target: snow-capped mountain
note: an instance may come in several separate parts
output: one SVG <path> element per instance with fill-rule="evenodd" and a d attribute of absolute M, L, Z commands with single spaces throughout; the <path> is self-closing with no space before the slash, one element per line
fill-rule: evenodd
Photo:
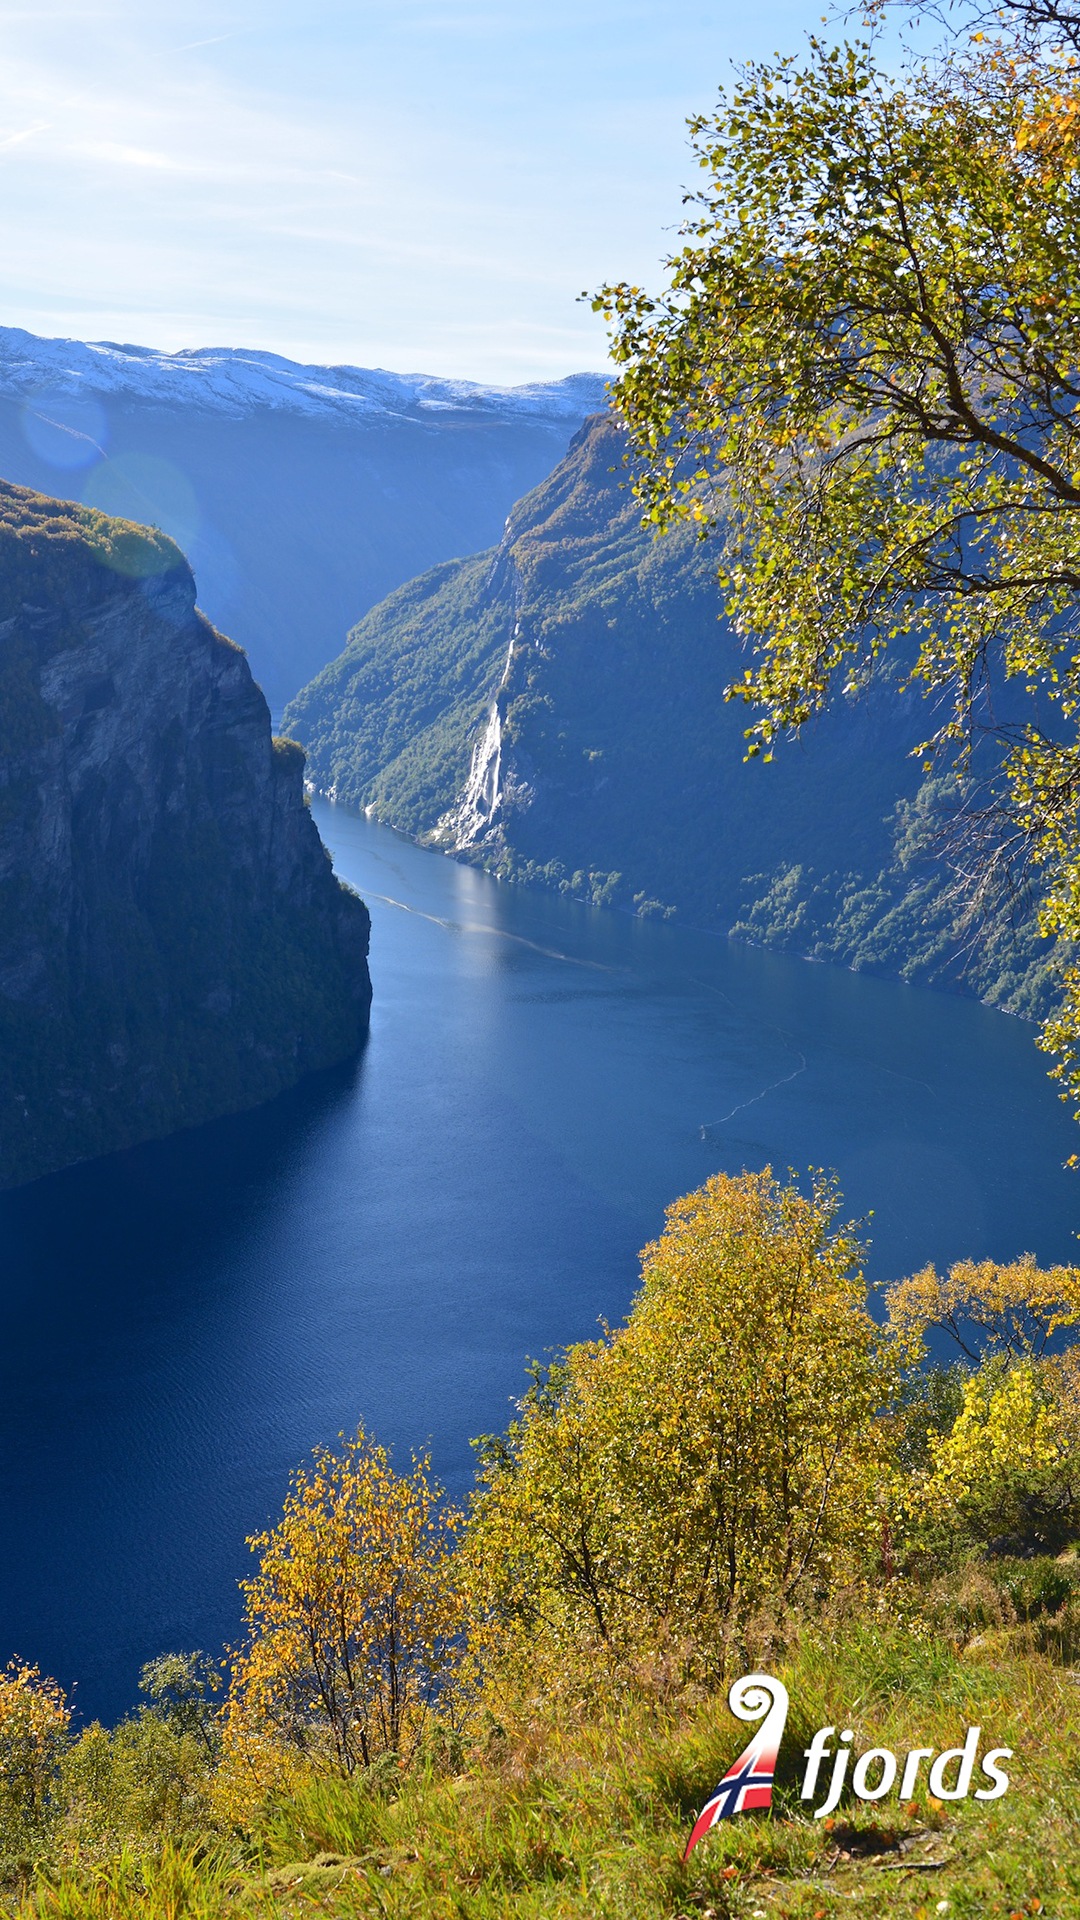
<path fill-rule="evenodd" d="M 134 397 L 160 405 L 190 407 L 235 416 L 261 409 L 358 419 L 414 417 L 450 411 L 486 417 L 573 421 L 603 405 L 604 376 L 584 373 L 549 383 L 503 387 L 347 366 L 304 365 L 265 351 L 234 348 L 204 348 L 171 353 L 138 345 L 43 338 L 20 329 L 0 327 L 0 392 L 26 397 L 45 387 L 64 393 Z"/>
<path fill-rule="evenodd" d="M 551 383 L 505 388 L 346 366 L 306 366 L 261 350 L 206 348 L 170 353 L 135 345 L 40 338 L 19 329 L 0 328 L 0 477 L 166 529 L 183 546 L 195 570 L 201 606 L 215 624 L 247 649 L 255 675 L 276 708 L 340 652 L 349 627 L 387 592 L 435 564 L 483 549 L 498 538 L 510 505 L 556 465 L 583 419 L 604 406 L 604 376 L 584 373 Z"/>

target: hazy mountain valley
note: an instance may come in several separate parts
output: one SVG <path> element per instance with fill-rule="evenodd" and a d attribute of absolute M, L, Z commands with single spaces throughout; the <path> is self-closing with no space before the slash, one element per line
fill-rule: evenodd
<path fill-rule="evenodd" d="M 928 726 L 922 701 L 883 674 L 869 694 L 832 710 L 795 745 L 781 745 L 771 764 L 744 760 L 744 708 L 722 696 L 741 670 L 741 648 L 722 617 L 712 548 L 684 530 L 658 540 L 642 528 L 622 460 L 622 438 L 604 415 L 585 426 L 556 470 L 513 508 L 500 544 L 480 555 L 436 568 L 393 594 L 355 627 L 345 651 L 288 706 L 283 724 L 308 750 L 307 778 L 318 790 L 370 810 L 374 817 L 499 875 L 645 915 L 659 915 L 810 957 L 967 992 L 1029 1018 L 1046 1011 L 1054 990 L 1046 948 L 1029 917 L 1001 914 L 973 936 L 934 851 L 949 799 L 948 777 L 924 775 L 912 752 Z"/>
<path fill-rule="evenodd" d="M 548 472 L 585 416 L 603 402 L 603 379 L 589 374 L 531 387 L 501 389 L 345 367 L 303 367 L 277 355 L 228 349 L 169 355 L 138 347 L 40 339 L 17 329 L 0 329 L 0 476 L 140 523 L 158 525 L 180 544 L 195 572 L 202 610 L 248 652 L 253 672 L 275 710 L 339 651 L 349 625 L 388 592 L 436 562 L 474 551 L 497 539 L 512 502 Z"/>
<path fill-rule="evenodd" d="M 201 607 L 242 645 L 272 705 L 293 696 L 285 724 L 309 752 L 309 782 L 444 850 L 508 877 L 644 914 L 662 915 L 803 955 L 967 991 L 1018 1014 L 1044 1015 L 1055 991 L 1030 914 L 1003 912 L 976 930 L 966 923 L 935 851 L 949 783 L 922 776 L 909 756 L 926 725 L 919 703 L 883 680 L 869 699 L 830 714 L 766 768 L 743 762 L 742 709 L 722 701 L 742 657 L 719 607 L 712 551 L 681 532 L 657 543 L 639 526 L 614 429 L 599 415 L 560 461 L 565 442 L 600 396 L 600 381 L 585 375 L 546 387 L 501 390 L 352 369 L 303 367 L 270 354 L 207 351 L 169 356 L 131 347 L 51 341 L 0 329 L 0 470 L 12 479 L 81 497 L 177 536 L 195 570 Z"/>

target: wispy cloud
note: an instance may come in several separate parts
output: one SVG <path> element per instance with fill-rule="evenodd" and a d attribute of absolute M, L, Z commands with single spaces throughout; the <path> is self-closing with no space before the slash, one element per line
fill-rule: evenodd
<path fill-rule="evenodd" d="M 44 332 L 135 339 L 166 347 L 227 344 L 269 347 L 304 359 L 384 364 L 511 381 L 605 362 L 603 325 L 576 301 L 581 287 L 622 275 L 648 285 L 669 245 L 687 169 L 683 115 L 709 104 L 728 59 L 797 42 L 799 26 L 816 22 L 821 0 L 765 0 L 758 10 L 722 0 L 536 0 L 342 0 L 132 0 L 81 0 L 36 11 L 0 3 L 0 147 L 5 179 L 5 295 L 0 320 Z"/>
<path fill-rule="evenodd" d="M 49 130 L 52 124 L 51 122 L 39 122 L 33 126 L 0 138 L 0 149 L 10 148 L 21 143 L 39 133 Z"/>
<path fill-rule="evenodd" d="M 223 43 L 237 37 L 245 30 L 237 29 L 227 33 L 189 42 L 168 50 L 172 54 L 177 54 Z"/>
<path fill-rule="evenodd" d="M 71 149 L 88 157 L 119 165 L 177 173 L 190 173 L 196 170 L 187 163 L 166 154 L 110 142 L 89 142 Z"/>

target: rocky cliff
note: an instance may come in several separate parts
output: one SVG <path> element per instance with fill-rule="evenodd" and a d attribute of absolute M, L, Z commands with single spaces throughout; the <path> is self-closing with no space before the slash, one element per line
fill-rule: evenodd
<path fill-rule="evenodd" d="M 196 610 L 193 576 L 178 549 L 162 534 L 0 483 L 0 1185 L 18 1184 L 48 1170 L 267 1100 L 306 1072 L 346 1058 L 362 1040 L 371 996 L 366 961 L 369 920 L 362 902 L 337 882 L 303 797 L 301 749 L 271 736 L 269 713 L 243 654 Z"/>
<path fill-rule="evenodd" d="M 286 710 L 285 723 L 308 751 L 308 777 L 318 788 L 372 809 L 378 818 L 510 876 L 562 887 L 579 897 L 649 912 L 674 911 L 699 925 L 728 928 L 750 899 L 747 876 L 827 855 L 875 872 L 889 855 L 889 807 L 918 787 L 919 769 L 906 758 L 921 719 L 911 700 L 888 692 L 827 719 L 801 747 L 767 765 L 743 763 L 743 709 L 724 702 L 724 687 L 740 672 L 740 643 L 721 617 L 713 550 L 684 529 L 658 541 L 643 529 L 622 461 L 623 440 L 609 419 L 599 415 L 580 431 L 560 467 L 515 506 L 497 549 L 433 571 L 392 595 L 356 627 L 344 652 Z"/>

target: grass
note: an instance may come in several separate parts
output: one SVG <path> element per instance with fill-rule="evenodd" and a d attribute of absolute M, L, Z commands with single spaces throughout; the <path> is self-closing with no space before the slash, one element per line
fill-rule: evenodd
<path fill-rule="evenodd" d="M 695 1812 L 739 1749 L 741 1732 L 720 1696 L 672 1689 L 662 1676 L 644 1676 L 622 1700 L 560 1708 L 554 1696 L 522 1703 L 451 1771 L 444 1755 L 390 1779 L 385 1765 L 360 1781 L 310 1776 L 247 1836 L 150 1836 L 91 1866 L 58 1850 L 20 1889 L 10 1883 L 4 1911 L 25 1920 L 216 1920 L 225 1915 L 371 1916 L 376 1920 L 737 1920 L 830 1920 L 836 1915 L 1080 1917 L 1080 1675 L 1061 1665 L 1047 1636 L 1023 1626 L 955 1641 L 865 1619 L 830 1632 L 807 1632 L 789 1656 L 771 1666 L 788 1684 L 792 1703 L 771 1814 L 739 1816 L 716 1827 L 685 1865 L 681 1857 Z M 833 1821 L 814 1821 L 797 1797 L 799 1752 L 815 1725 L 852 1725 L 858 1746 L 958 1746 L 969 1723 L 983 1727 L 983 1744 L 1013 1747 L 1010 1791 L 996 1803 L 916 1801 L 842 1805 Z"/>

